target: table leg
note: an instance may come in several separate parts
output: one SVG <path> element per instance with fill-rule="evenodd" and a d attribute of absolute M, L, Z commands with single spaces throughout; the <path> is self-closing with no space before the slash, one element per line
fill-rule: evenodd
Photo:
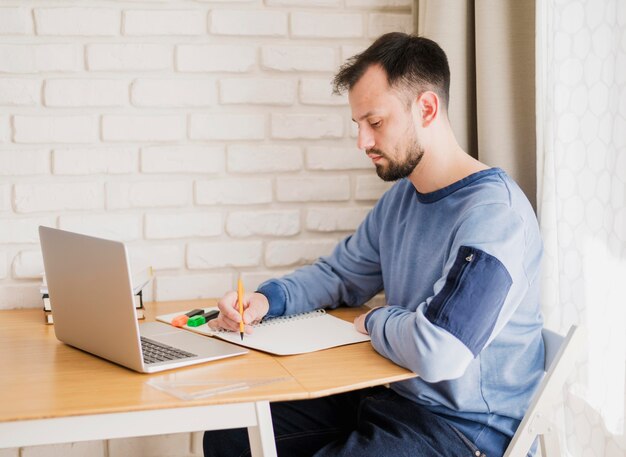
<path fill-rule="evenodd" d="M 251 452 L 251 457 L 276 457 L 277 455 L 270 409 L 268 401 L 255 402 L 256 418 L 256 426 L 248 426 L 248 434 Z"/>

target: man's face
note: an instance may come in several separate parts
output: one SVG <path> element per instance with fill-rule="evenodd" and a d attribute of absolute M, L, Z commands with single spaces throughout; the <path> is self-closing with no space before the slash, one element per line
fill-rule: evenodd
<path fill-rule="evenodd" d="M 397 90 L 389 87 L 386 74 L 382 67 L 376 65 L 369 68 L 349 92 L 349 100 L 352 110 L 353 120 L 357 123 L 359 131 L 357 142 L 359 149 L 364 149 L 375 165 L 377 173 L 382 180 L 393 181 L 409 176 L 420 161 L 424 153 L 417 137 L 412 110 L 413 103 L 409 101 L 408 97 Z"/>

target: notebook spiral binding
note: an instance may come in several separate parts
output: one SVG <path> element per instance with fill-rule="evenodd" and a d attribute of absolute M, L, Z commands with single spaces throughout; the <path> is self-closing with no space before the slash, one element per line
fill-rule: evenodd
<path fill-rule="evenodd" d="M 314 318 L 327 313 L 324 309 L 317 309 L 317 310 L 299 313 L 291 315 L 279 316 L 266 319 L 256 324 L 251 325 L 254 327 L 263 327 L 273 325 L 278 325 L 286 321 L 290 321 L 308 319 Z M 220 329 L 215 331 L 218 333 L 229 333 L 232 331 L 223 329 Z"/>
<path fill-rule="evenodd" d="M 288 321 L 308 319 L 316 317 L 327 313 L 324 309 L 317 309 L 317 310 L 306 312 L 290 315 L 273 317 L 266 320 L 262 320 L 257 326 L 263 326 L 274 325 L 279 324 L 284 321 Z"/>

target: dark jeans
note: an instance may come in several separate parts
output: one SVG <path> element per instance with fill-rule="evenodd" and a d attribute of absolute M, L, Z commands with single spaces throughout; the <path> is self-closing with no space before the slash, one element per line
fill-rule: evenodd
<path fill-rule="evenodd" d="M 278 456 L 352 457 L 400 457 L 404 456 L 419 457 L 474 457 L 483 455 L 469 440 L 442 418 L 384 387 L 377 387 L 311 400 L 271 403 L 271 409 Z M 234 457 L 250 455 L 246 428 L 229 430 L 205 432 L 203 445 L 205 457 Z"/>

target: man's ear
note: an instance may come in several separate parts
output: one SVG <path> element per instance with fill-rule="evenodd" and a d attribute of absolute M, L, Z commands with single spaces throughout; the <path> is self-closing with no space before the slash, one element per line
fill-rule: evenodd
<path fill-rule="evenodd" d="M 427 127 L 439 116 L 439 99 L 436 93 L 429 91 L 425 91 L 417 97 L 416 101 L 417 109 L 417 113 L 423 127 Z"/>

